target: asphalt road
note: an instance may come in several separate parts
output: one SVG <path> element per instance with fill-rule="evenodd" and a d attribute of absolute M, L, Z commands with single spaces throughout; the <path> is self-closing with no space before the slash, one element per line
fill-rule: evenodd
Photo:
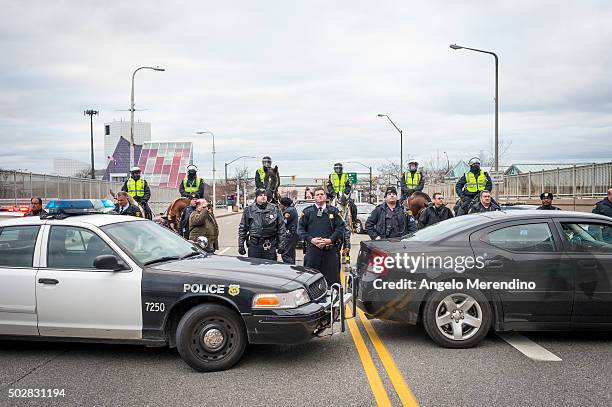
<path fill-rule="evenodd" d="M 420 327 L 377 321 L 364 322 L 357 317 L 349 324 L 350 330 L 332 338 L 315 339 L 306 344 L 297 346 L 249 346 L 242 361 L 230 371 L 203 374 L 192 371 L 173 350 L 137 346 L 32 342 L 0 342 L 0 405 L 221 405 L 362 406 L 379 404 L 408 405 L 437 406 L 577 405 L 608 406 L 612 405 L 612 333 L 515 333 L 502 337 L 492 334 L 477 348 L 462 350 L 443 349 L 434 344 Z M 220 245 L 222 255 L 237 255 L 236 234 L 239 216 L 218 218 L 221 230 Z M 64 389 L 65 397 L 49 399 L 17 399 L 8 397 L 10 389 Z M 354 243 L 365 236 L 353 236 Z"/>

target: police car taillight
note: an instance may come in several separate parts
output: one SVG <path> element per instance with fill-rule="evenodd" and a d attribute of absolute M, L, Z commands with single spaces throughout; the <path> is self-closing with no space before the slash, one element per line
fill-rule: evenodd
<path fill-rule="evenodd" d="M 386 264 L 386 260 L 390 253 L 378 248 L 370 249 L 368 265 L 366 271 L 373 274 L 381 275 L 385 275 L 388 271 Z"/>

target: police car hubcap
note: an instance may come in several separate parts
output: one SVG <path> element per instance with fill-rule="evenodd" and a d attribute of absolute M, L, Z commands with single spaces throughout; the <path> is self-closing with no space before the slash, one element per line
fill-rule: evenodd
<path fill-rule="evenodd" d="M 223 333 L 219 329 L 215 328 L 211 328 L 203 332 L 201 340 L 203 345 L 210 350 L 216 350 L 220 348 L 223 344 L 225 339 Z"/>

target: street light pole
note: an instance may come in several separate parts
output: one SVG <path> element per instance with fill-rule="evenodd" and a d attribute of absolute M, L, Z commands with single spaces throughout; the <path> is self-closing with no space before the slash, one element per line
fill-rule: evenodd
<path fill-rule="evenodd" d="M 227 175 L 227 171 L 228 165 L 229 165 L 236 161 L 240 159 L 247 158 L 251 158 L 255 159 L 257 157 L 249 156 L 240 156 L 229 162 L 225 163 L 224 162 L 225 176 L 225 185 L 227 189 L 227 181 L 228 183 Z M 239 185 L 239 180 L 237 177 L 237 192 L 239 192 L 239 188 L 238 183 Z M 245 188 L 245 193 L 246 191 L 246 186 Z"/>
<path fill-rule="evenodd" d="M 495 155 L 494 160 L 495 172 L 498 173 L 499 169 L 499 145 L 498 122 L 498 108 L 499 104 L 498 95 L 498 57 L 496 53 L 489 51 L 472 48 L 461 46 L 455 44 L 451 44 L 450 48 L 455 50 L 464 49 L 473 51 L 483 53 L 489 54 L 493 56 L 495 61 Z"/>
<path fill-rule="evenodd" d="M 368 202 L 371 203 L 372 203 L 372 167 L 370 166 L 368 166 L 360 162 L 356 161 L 349 161 L 346 163 L 355 163 L 364 166 L 364 167 L 369 169 L 369 197 Z"/>
<path fill-rule="evenodd" d="M 93 130 L 93 115 L 98 115 L 99 113 L 98 111 L 91 109 L 89 109 L 84 111 L 84 115 L 89 115 L 90 117 L 90 130 L 91 152 L 91 179 L 95 179 L 94 158 L 94 151 Z"/>
<path fill-rule="evenodd" d="M 216 177 L 215 156 L 216 152 L 215 147 L 215 136 L 213 132 L 211 131 L 200 131 L 195 134 L 210 134 L 212 137 L 212 144 L 213 148 L 212 150 L 212 154 L 213 170 L 212 168 L 213 176 L 213 181 L 212 179 L 213 187 L 213 208 L 217 207 L 216 206 Z"/>
<path fill-rule="evenodd" d="M 379 114 L 376 116 L 381 117 L 386 117 L 389 121 L 395 128 L 400 134 L 400 176 L 399 178 L 401 179 L 403 172 L 403 131 L 400 129 L 398 127 L 387 114 Z"/>
<path fill-rule="evenodd" d="M 129 164 L 128 173 L 133 166 L 134 162 L 134 113 L 135 109 L 134 100 L 134 82 L 135 76 L 138 71 L 142 69 L 150 69 L 156 71 L 165 71 L 165 69 L 157 67 L 142 66 L 133 71 L 131 85 L 131 93 L 130 114 L 131 112 L 130 121 L 130 145 Z"/>

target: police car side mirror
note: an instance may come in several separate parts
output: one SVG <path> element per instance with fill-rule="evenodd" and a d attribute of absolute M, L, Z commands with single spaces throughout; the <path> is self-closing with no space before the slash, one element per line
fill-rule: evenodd
<path fill-rule="evenodd" d="M 125 265 L 119 262 L 116 256 L 112 255 L 100 255 L 95 258 L 93 264 L 95 268 L 105 271 L 121 271 L 126 269 Z"/>
<path fill-rule="evenodd" d="M 203 236 L 201 236 L 196 239 L 196 243 L 199 247 L 203 249 L 207 249 L 209 243 L 207 237 Z"/>

